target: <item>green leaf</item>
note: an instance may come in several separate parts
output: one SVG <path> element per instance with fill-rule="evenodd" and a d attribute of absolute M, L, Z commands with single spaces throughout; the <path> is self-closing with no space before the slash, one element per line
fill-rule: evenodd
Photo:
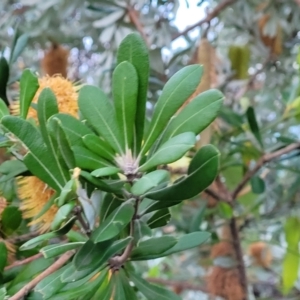
<path fill-rule="evenodd" d="M 37 76 L 36 76 L 28 69 L 26 69 L 22 74 L 20 81 L 20 116 L 25 119 L 26 119 L 29 108 L 32 101 L 39 87 L 39 84 Z"/>
<path fill-rule="evenodd" d="M 7 230 L 11 231 L 15 231 L 20 225 L 22 221 L 22 214 L 18 207 L 12 206 L 7 206 L 3 211 L 1 217 L 1 225 L 2 225 L 4 230 L 7 231 Z"/>
<path fill-rule="evenodd" d="M 199 150 L 195 155 L 190 164 L 188 171 L 188 175 L 181 180 L 168 187 L 155 191 L 147 193 L 146 196 L 151 199 L 164 201 L 169 202 L 175 202 L 181 200 L 189 199 L 194 196 L 195 196 L 206 188 L 212 183 L 216 176 L 218 171 L 219 159 L 219 152 L 213 145 L 207 145 L 199 149 Z"/>
<path fill-rule="evenodd" d="M 76 165 L 75 160 L 75 158 L 70 146 L 69 142 L 64 131 L 60 125 L 60 121 L 56 118 L 52 118 L 50 122 L 48 120 L 47 127 L 49 131 L 52 136 L 56 141 L 59 152 L 68 169 L 74 169 Z"/>
<path fill-rule="evenodd" d="M 134 208 L 132 202 L 125 202 L 112 212 L 108 218 L 103 222 L 100 225 L 92 234 L 91 237 L 92 241 L 96 242 L 96 243 L 110 239 L 114 237 L 119 234 L 124 227 L 130 222 L 133 216 L 134 212 Z"/>
<path fill-rule="evenodd" d="M 74 208 L 76 204 L 75 202 L 72 202 L 65 204 L 60 207 L 55 215 L 53 220 L 51 224 L 51 230 L 56 230 L 62 223 L 66 221 L 68 217 Z"/>
<path fill-rule="evenodd" d="M 47 122 L 50 117 L 58 113 L 58 107 L 55 95 L 50 88 L 44 88 L 38 98 L 37 109 L 38 118 L 41 132 L 46 145 L 49 151 L 49 154 L 52 161 L 52 165 L 56 168 L 56 173 L 58 181 L 64 186 L 70 178 L 70 176 L 66 165 L 64 161 L 58 157 L 57 148 L 58 147 L 56 142 L 51 136 L 48 131 L 47 126 Z"/>
<path fill-rule="evenodd" d="M 29 37 L 27 33 L 25 33 L 23 34 L 17 38 L 16 42 L 12 50 L 12 52 L 10 58 L 10 64 L 13 64 L 17 59 L 23 51 L 25 48 L 28 42 L 28 39 Z"/>
<path fill-rule="evenodd" d="M 155 212 L 147 222 L 148 226 L 152 229 L 155 228 L 162 227 L 168 224 L 170 220 L 171 216 L 168 208 L 164 208 Z"/>
<path fill-rule="evenodd" d="M 61 191 L 61 192 L 56 202 L 58 207 L 60 207 L 64 204 L 70 201 L 75 199 L 77 196 L 77 179 L 73 178 L 71 178 L 66 184 Z"/>
<path fill-rule="evenodd" d="M 10 115 L 10 112 L 6 103 L 0 98 L 0 121 L 2 118 L 3 117 L 7 115 Z"/>
<path fill-rule="evenodd" d="M 144 176 L 134 183 L 131 189 L 131 193 L 138 196 L 142 195 L 153 188 L 163 183 L 169 182 L 170 178 L 170 175 L 168 171 L 164 170 L 156 170 L 154 171 L 149 173 L 144 175 Z"/>
<path fill-rule="evenodd" d="M 170 291 L 155 285 L 150 284 L 139 276 L 132 272 L 130 272 L 130 278 L 131 280 L 140 292 L 149 300 L 180 300 L 180 297 L 174 293 Z"/>
<path fill-rule="evenodd" d="M 85 269 L 91 269 L 94 267 L 94 270 L 100 266 L 97 264 L 99 256 L 103 253 L 110 247 L 113 242 L 112 240 L 107 240 L 103 242 L 101 242 L 95 243 L 90 240 L 88 240 L 79 250 L 76 254 L 73 261 L 76 270 L 81 271 Z"/>
<path fill-rule="evenodd" d="M 7 296 L 7 291 L 5 287 L 1 287 L 3 288 L 0 288 L 0 299 L 5 299 L 6 294 Z"/>
<path fill-rule="evenodd" d="M 283 263 L 282 277 L 283 285 L 283 290 L 286 295 L 290 290 L 291 290 L 295 283 L 298 277 L 299 264 L 300 260 L 299 245 L 300 237 L 300 233 L 299 229 L 300 225 L 300 220 L 295 217 L 289 217 L 286 221 L 284 228 L 285 236 L 287 244 L 287 251 L 284 258 Z"/>
<path fill-rule="evenodd" d="M 143 39 L 139 34 L 135 33 L 131 33 L 126 36 L 121 43 L 118 50 L 117 57 L 117 63 L 119 64 L 124 61 L 128 61 L 135 67 L 138 77 L 138 95 L 136 111 L 135 126 L 135 133 L 136 145 L 135 154 L 138 153 L 142 142 L 144 131 L 145 116 L 147 95 L 148 87 L 149 69 L 149 59 L 148 50 L 146 45 Z"/>
<path fill-rule="evenodd" d="M 197 96 L 187 105 L 172 119 L 167 128 L 164 134 L 163 139 L 164 141 L 169 138 L 185 132 L 193 132 L 196 136 L 209 125 L 217 116 L 223 102 L 224 96 L 222 93 L 217 90 L 212 89 L 207 91 L 206 91 Z"/>
<path fill-rule="evenodd" d="M 68 251 L 74 249 L 76 249 L 81 246 L 85 244 L 85 242 L 74 242 L 72 243 L 60 244 L 50 245 L 43 247 L 40 251 L 43 255 L 46 258 L 50 258 L 55 257 L 59 255 L 63 254 Z"/>
<path fill-rule="evenodd" d="M 112 84 L 112 90 L 116 114 L 117 121 L 121 135 L 122 139 L 123 151 L 126 152 L 127 150 L 132 148 L 133 134 L 134 132 L 137 103 L 138 89 L 138 80 L 137 73 L 133 65 L 129 61 L 124 61 L 117 66 L 113 73 Z"/>
<path fill-rule="evenodd" d="M 166 201 L 155 201 L 151 199 L 145 197 L 142 203 L 143 204 L 146 200 L 147 202 L 144 208 L 142 209 L 140 210 L 139 215 L 143 215 L 148 213 L 162 209 L 171 207 L 176 205 L 180 203 L 181 201 L 182 200 L 172 202 Z M 142 205 L 140 207 L 142 208 Z"/>
<path fill-rule="evenodd" d="M 262 179 L 258 176 L 254 176 L 252 177 L 251 177 L 250 181 L 252 189 L 252 192 L 256 194 L 260 194 L 264 192 L 265 190 L 265 184 L 263 179 Z"/>
<path fill-rule="evenodd" d="M 51 122 L 57 122 L 63 130 L 65 134 L 70 146 L 79 146 L 84 147 L 83 138 L 86 135 L 93 134 L 93 132 L 86 126 L 80 121 L 74 117 L 70 115 L 60 113 L 51 117 L 48 122 L 49 122 L 49 126 L 55 128 L 55 125 L 51 125 Z"/>
<path fill-rule="evenodd" d="M 78 299 L 82 299 L 81 297 L 83 297 L 83 299 L 90 299 L 92 298 L 85 298 L 87 295 L 94 294 L 100 286 L 101 286 L 107 275 L 107 271 L 102 271 L 98 277 L 93 280 L 92 280 L 85 284 L 81 284 L 80 286 L 69 289 L 66 291 L 59 293 L 58 293 L 54 296 L 51 297 L 51 300 L 61 300 Z"/>
<path fill-rule="evenodd" d="M 49 154 L 48 150 L 45 145 L 41 135 L 37 128 L 27 121 L 13 116 L 6 116 L 2 118 L 2 123 L 5 128 L 16 136 L 19 140 L 23 142 L 30 152 L 26 154 L 23 161 L 29 170 L 36 176 L 46 183 L 55 190 L 60 190 L 62 186 L 58 179 L 61 175 L 57 173 L 57 168 L 53 164 L 50 153 Z"/>
<path fill-rule="evenodd" d="M 190 132 L 186 132 L 173 137 L 162 145 L 159 148 L 143 165 L 139 167 L 139 171 L 144 172 L 154 167 L 159 165 L 171 163 L 181 158 L 189 149 L 193 147 L 196 141 L 196 137 L 194 133 Z"/>
<path fill-rule="evenodd" d="M 22 251 L 34 248 L 46 240 L 57 237 L 62 236 L 69 232 L 72 228 L 76 220 L 76 217 L 73 217 L 64 225 L 59 229 L 55 231 L 44 234 L 34 238 L 28 241 L 22 245 L 19 249 Z"/>
<path fill-rule="evenodd" d="M 117 287 L 116 286 L 116 291 L 115 295 L 118 295 L 119 299 L 122 300 L 124 299 L 137 300 L 137 296 L 133 288 L 129 283 L 129 279 L 126 275 L 124 270 L 120 268 L 119 272 L 118 272 L 114 274 L 114 278 L 116 279 L 116 283 Z M 119 288 L 123 290 L 123 293 L 118 292 Z M 120 298 L 120 296 L 123 296 L 123 298 Z"/>
<path fill-rule="evenodd" d="M 4 57 L 1 57 L 0 60 L 0 98 L 5 102 L 7 106 L 9 106 L 9 102 L 7 96 L 6 90 L 9 77 L 9 67 L 7 61 Z"/>
<path fill-rule="evenodd" d="M 146 138 L 141 151 L 143 155 L 147 152 L 165 128 L 172 117 L 181 106 L 195 91 L 200 81 L 202 74 L 203 67 L 199 65 L 191 65 L 186 67 L 185 67 L 172 76 L 170 80 L 166 83 L 160 96 L 155 106 L 152 119 L 147 133 Z"/>
<path fill-rule="evenodd" d="M 218 203 L 218 209 L 221 217 L 225 219 L 231 219 L 233 215 L 233 210 L 231 206 L 227 203 L 221 201 L 221 202 Z"/>
<path fill-rule="evenodd" d="M 104 159 L 85 148 L 80 146 L 73 146 L 72 149 L 75 157 L 76 163 L 76 164 L 79 168 L 89 170 L 93 170 L 106 167 L 111 167 L 111 164 Z"/>
<path fill-rule="evenodd" d="M 91 173 L 92 176 L 97 177 L 102 177 L 114 175 L 120 172 L 121 170 L 119 168 L 113 167 L 106 167 L 98 169 L 97 169 L 92 172 Z"/>
<path fill-rule="evenodd" d="M 120 135 L 114 110 L 109 100 L 102 90 L 96 87 L 92 86 L 85 86 L 80 89 L 78 102 L 80 110 L 82 114 L 99 135 L 103 137 L 113 148 L 117 153 L 121 154 L 123 152 L 119 141 L 121 140 Z"/>
<path fill-rule="evenodd" d="M 89 267 L 91 267 L 91 265 L 93 265 L 98 268 L 99 267 L 103 266 L 103 264 L 106 264 L 110 258 L 119 253 L 131 242 L 133 238 L 130 236 L 127 238 L 115 241 L 112 245 L 112 240 L 99 243 L 99 244 L 103 245 L 105 245 L 101 247 L 101 251 L 98 251 L 96 256 L 95 254 L 95 258 Z M 85 269 L 85 266 L 81 266 L 81 267 L 76 268 L 80 270 Z"/>
<path fill-rule="evenodd" d="M 83 137 L 83 142 L 86 147 L 91 151 L 100 156 L 108 160 L 114 160 L 114 155 L 115 153 L 113 149 L 108 143 L 101 139 L 97 136 L 93 134 L 89 134 Z"/>
<path fill-rule="evenodd" d="M 195 232 L 183 235 L 184 236 L 179 237 L 177 244 L 173 247 L 164 252 L 163 256 L 167 256 L 176 253 L 197 247 L 205 242 L 210 238 L 211 234 L 208 232 L 203 232 L 197 231 L 199 232 Z"/>
<path fill-rule="evenodd" d="M 163 253 L 177 244 L 177 239 L 174 237 L 170 236 L 164 236 L 160 237 L 156 237 L 148 239 L 139 243 L 136 248 L 132 251 L 131 256 L 131 261 L 146 260 L 159 257 L 161 256 L 159 255 Z"/>
<path fill-rule="evenodd" d="M 11 160 L 3 162 L 0 166 L 0 173 L 4 174 L 1 176 L 0 183 L 3 182 L 7 181 L 27 171 L 27 168 L 22 161 L 18 160 Z"/>
<path fill-rule="evenodd" d="M 0 242 L 0 274 L 2 273 L 7 263 L 7 256 L 8 254 L 6 246 L 4 242 Z"/>
<path fill-rule="evenodd" d="M 263 144 L 263 142 L 260 133 L 259 127 L 257 122 L 255 113 L 254 108 L 250 106 L 247 110 L 246 114 L 251 131 L 259 143 L 262 148 L 264 147 Z"/>
<path fill-rule="evenodd" d="M 107 193 L 104 198 L 101 204 L 100 209 L 99 217 L 102 223 L 115 209 L 116 209 L 124 202 L 122 201 L 112 194 L 111 193 Z"/>
<path fill-rule="evenodd" d="M 39 298 L 36 299 L 53 299 L 49 297 L 51 297 L 55 295 L 65 284 L 60 279 L 61 275 L 68 267 L 69 266 L 64 266 L 58 270 L 53 273 L 49 275 L 38 283 L 34 289 L 34 292 L 38 294 Z"/>
<path fill-rule="evenodd" d="M 83 279 L 91 274 L 96 273 L 97 271 L 94 265 L 91 268 L 80 271 L 78 271 L 75 267 L 74 263 L 70 264 L 69 264 L 67 269 L 65 270 L 61 276 L 61 282 L 72 283 Z"/>
<path fill-rule="evenodd" d="M 189 231 L 192 232 L 199 231 L 200 227 L 201 224 L 205 215 L 206 209 L 206 203 L 204 202 L 205 203 L 201 203 L 198 209 L 198 210 L 195 215 L 194 215 L 189 227 Z"/>

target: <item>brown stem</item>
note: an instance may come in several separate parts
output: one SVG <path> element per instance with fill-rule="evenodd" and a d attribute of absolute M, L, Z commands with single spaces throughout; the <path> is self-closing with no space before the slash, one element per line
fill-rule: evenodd
<path fill-rule="evenodd" d="M 298 142 L 289 145 L 281 149 L 271 153 L 268 153 L 262 156 L 258 161 L 256 165 L 253 169 L 247 171 L 241 182 L 238 185 L 232 194 L 232 198 L 235 200 L 240 191 L 241 191 L 251 178 L 251 177 L 255 175 L 258 170 L 265 164 L 273 160 L 274 159 L 286 154 L 297 149 L 300 149 L 300 142 Z"/>
<path fill-rule="evenodd" d="M 74 214 L 76 215 L 77 219 L 81 225 L 84 230 L 85 234 L 88 236 L 90 236 L 91 231 L 88 225 L 84 219 L 83 220 L 82 212 L 82 208 L 80 206 L 76 206 L 74 209 Z"/>
<path fill-rule="evenodd" d="M 110 258 L 109 263 L 110 268 L 115 271 L 120 269 L 125 262 L 126 262 L 130 255 L 134 246 L 134 240 L 132 240 L 126 247 L 122 255 L 120 255 Z M 137 215 L 140 199 L 138 198 L 136 198 L 134 208 L 134 214 L 132 219 L 130 223 L 130 236 L 133 237 L 134 233 L 134 225 L 136 218 L 137 220 Z"/>
<path fill-rule="evenodd" d="M 232 243 L 235 251 L 237 262 L 238 260 L 238 268 L 241 286 L 244 292 L 245 296 L 243 300 L 245 300 L 249 297 L 247 297 L 248 293 L 248 288 L 246 272 L 243 258 L 243 254 L 241 246 L 241 242 L 240 240 L 238 226 L 237 226 L 235 217 L 232 217 L 230 221 L 229 225 L 232 238 Z"/>
<path fill-rule="evenodd" d="M 183 35 L 186 35 L 187 33 L 195 28 L 200 26 L 204 24 L 204 23 L 208 23 L 214 18 L 220 14 L 225 8 L 232 4 L 236 2 L 238 0 L 225 0 L 215 7 L 216 8 L 212 11 L 203 19 L 187 28 L 183 31 L 178 33 L 174 36 L 172 40 L 174 40 Z"/>
<path fill-rule="evenodd" d="M 25 296 L 42 280 L 57 270 L 61 267 L 74 255 L 75 251 L 76 250 L 70 250 L 62 255 L 61 257 L 48 268 L 44 271 L 27 284 L 14 295 L 8 299 L 12 300 L 19 300 L 23 298 Z"/>
<path fill-rule="evenodd" d="M 151 46 L 148 38 L 144 30 L 144 28 L 139 18 L 136 10 L 130 4 L 127 9 L 128 13 L 129 16 L 131 21 L 135 26 L 138 31 L 141 35 L 146 43 L 146 44 L 149 48 Z"/>
<path fill-rule="evenodd" d="M 10 238 L 11 239 L 6 239 L 7 242 L 15 244 L 16 243 L 18 243 L 26 241 L 39 235 L 39 232 L 33 232 L 26 234 Z"/>
<path fill-rule="evenodd" d="M 146 278 L 147 281 L 153 283 L 161 284 L 162 285 L 171 286 L 177 289 L 182 290 L 188 290 L 201 291 L 205 293 L 207 293 L 208 292 L 206 288 L 207 287 L 197 285 L 182 281 L 169 280 L 158 278 Z"/>
<path fill-rule="evenodd" d="M 38 254 L 32 256 L 25 259 L 13 262 L 11 265 L 5 267 L 5 271 L 13 268 L 19 266 L 29 263 L 41 257 L 43 257 L 43 254 L 42 253 L 38 253 Z"/>

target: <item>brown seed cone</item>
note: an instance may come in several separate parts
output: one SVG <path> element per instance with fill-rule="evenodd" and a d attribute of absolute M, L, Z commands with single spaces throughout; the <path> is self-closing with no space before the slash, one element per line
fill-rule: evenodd
<path fill-rule="evenodd" d="M 44 74 L 47 75 L 52 76 L 56 74 L 60 74 L 62 76 L 66 78 L 67 77 L 68 59 L 69 55 L 69 51 L 61 46 L 57 44 L 53 44 L 51 48 L 45 55 L 41 62 L 41 67 Z"/>
<path fill-rule="evenodd" d="M 207 278 L 207 287 L 210 294 L 217 296 L 222 297 L 227 300 L 243 300 L 245 297 L 243 290 L 240 283 L 239 276 L 237 268 L 228 269 L 218 266 L 214 266 L 211 272 Z"/>
<path fill-rule="evenodd" d="M 249 250 L 249 254 L 253 259 L 255 264 L 262 267 L 266 268 L 270 267 L 271 263 L 272 263 L 273 257 L 271 252 L 270 249 L 266 243 L 259 241 L 261 242 L 256 242 L 251 244 L 249 247 L 248 252 Z"/>

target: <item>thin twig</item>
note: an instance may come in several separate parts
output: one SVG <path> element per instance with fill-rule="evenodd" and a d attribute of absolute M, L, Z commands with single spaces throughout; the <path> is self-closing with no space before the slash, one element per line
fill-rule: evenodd
<path fill-rule="evenodd" d="M 76 250 L 70 250 L 62 255 L 61 257 L 48 268 L 40 274 L 27 284 L 14 295 L 10 298 L 8 299 L 13 300 L 19 300 L 23 298 L 25 296 L 42 280 L 57 270 L 61 267 L 74 255 L 75 251 Z"/>
<path fill-rule="evenodd" d="M 38 253 L 38 254 L 32 256 L 25 259 L 16 261 L 14 262 L 10 265 L 5 267 L 5 271 L 13 268 L 19 266 L 29 263 L 41 257 L 43 257 L 43 254 L 42 253 Z"/>
<path fill-rule="evenodd" d="M 149 48 L 151 46 L 148 38 L 144 30 L 144 28 L 140 21 L 139 16 L 138 18 L 137 12 L 134 8 L 133 6 L 129 5 L 127 9 L 128 13 L 129 16 L 131 21 L 135 26 L 138 31 L 141 35 L 146 43 L 146 44 Z"/>
<path fill-rule="evenodd" d="M 81 225 L 83 229 L 85 234 L 90 237 L 91 231 L 88 224 L 86 222 L 83 218 L 82 213 L 82 208 L 80 206 L 76 206 L 73 211 L 74 211 L 75 216 L 76 214 L 77 219 Z"/>
<path fill-rule="evenodd" d="M 232 4 L 236 2 L 238 0 L 225 0 L 215 7 L 216 8 L 212 11 L 203 19 L 187 28 L 181 32 L 180 32 L 175 35 L 174 36 L 172 40 L 174 40 L 183 35 L 186 35 L 187 33 L 195 28 L 200 26 L 204 24 L 204 23 L 208 23 L 214 18 L 220 14 L 225 8 Z"/>
<path fill-rule="evenodd" d="M 251 178 L 251 177 L 255 175 L 258 170 L 265 164 L 279 157 L 297 149 L 300 149 L 300 142 L 298 142 L 289 145 L 281 149 L 274 152 L 263 155 L 258 161 L 256 165 L 253 169 L 247 171 L 245 175 L 232 194 L 232 198 L 235 200 L 240 191 L 241 191 Z"/>
<path fill-rule="evenodd" d="M 245 296 L 243 300 L 247 300 L 248 288 L 247 279 L 242 250 L 241 245 L 239 234 L 238 226 L 237 226 L 235 217 L 232 217 L 230 221 L 229 225 L 232 238 L 232 243 L 235 251 L 237 262 L 238 260 L 238 265 L 237 267 L 238 269 L 241 286 L 243 290 Z"/>
<path fill-rule="evenodd" d="M 14 237 L 7 239 L 6 240 L 7 242 L 15 244 L 16 243 L 18 243 L 26 241 L 39 235 L 39 232 L 32 232 L 30 233 Z"/>
<path fill-rule="evenodd" d="M 207 293 L 208 292 L 206 288 L 207 287 L 197 285 L 182 281 L 169 280 L 158 278 L 146 278 L 147 281 L 153 283 L 159 284 L 167 286 L 171 286 L 179 289 L 180 290 L 188 290 L 201 291 L 205 293 Z"/>

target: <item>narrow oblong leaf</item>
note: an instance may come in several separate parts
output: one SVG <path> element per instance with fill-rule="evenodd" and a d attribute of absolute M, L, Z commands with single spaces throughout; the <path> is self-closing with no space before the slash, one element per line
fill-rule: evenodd
<path fill-rule="evenodd" d="M 132 148 L 133 135 L 134 131 L 136 113 L 138 90 L 138 80 L 137 73 L 133 65 L 129 61 L 124 61 L 117 66 L 113 73 L 112 84 L 112 90 L 117 121 L 121 135 L 123 143 L 122 143 L 124 153 L 128 149 Z"/>
<path fill-rule="evenodd" d="M 47 258 L 55 257 L 64 253 L 70 250 L 75 249 L 85 244 L 83 243 L 85 242 L 72 242 L 74 243 L 60 244 L 50 245 L 43 247 L 40 251 L 46 259 Z"/>
<path fill-rule="evenodd" d="M 64 235 L 69 232 L 72 228 L 76 220 L 76 217 L 73 217 L 64 225 L 59 229 L 55 231 L 44 234 L 34 238 L 30 240 L 25 243 L 19 248 L 21 251 L 31 249 L 35 247 L 44 241 L 56 237 Z"/>
<path fill-rule="evenodd" d="M 163 253 L 177 244 L 177 240 L 175 237 L 169 236 L 163 236 L 161 237 L 156 237 L 148 239 L 139 243 L 136 248 L 132 251 L 131 256 L 131 260 L 135 261 L 138 260 L 145 260 L 152 259 L 152 257 L 158 258 L 161 253 Z"/>
<path fill-rule="evenodd" d="M 135 126 L 135 155 L 139 152 L 143 137 L 144 131 L 145 116 L 149 74 L 150 67 L 148 49 L 143 38 L 139 34 L 135 33 L 130 33 L 123 39 L 119 47 L 117 54 L 117 63 L 119 64 L 124 61 L 128 61 L 135 67 L 138 77 L 138 95 L 136 111 Z"/>
<path fill-rule="evenodd" d="M 6 116 L 2 118 L 2 123 L 5 128 L 12 133 L 28 148 L 29 152 L 25 156 L 23 161 L 29 170 L 36 176 L 46 183 L 55 190 L 60 190 L 62 187 L 62 183 L 57 179 L 61 176 L 57 172 L 57 168 L 53 166 L 53 162 L 49 153 L 45 145 L 41 135 L 37 128 L 27 121 L 13 116 Z"/>
<path fill-rule="evenodd" d="M 56 142 L 49 133 L 47 126 L 47 122 L 49 118 L 53 115 L 58 113 L 58 105 L 54 94 L 49 87 L 42 90 L 42 91 L 39 97 L 37 105 L 37 113 L 41 132 L 46 145 L 49 151 L 49 154 L 52 161 L 52 165 L 56 168 L 57 179 L 64 185 L 70 178 L 67 167 L 64 160 L 60 159 L 58 155 L 57 148 L 58 147 Z"/>
<path fill-rule="evenodd" d="M 98 177 L 102 177 L 114 175 L 120 172 L 121 170 L 119 168 L 113 167 L 102 167 L 104 168 L 100 168 L 95 170 L 90 174 L 93 176 Z"/>
<path fill-rule="evenodd" d="M 194 215 L 189 227 L 189 231 L 192 232 L 199 231 L 200 227 L 201 224 L 205 215 L 207 205 L 204 201 L 204 203 L 201 203 L 198 209 L 198 210 L 195 215 Z"/>
<path fill-rule="evenodd" d="M 4 242 L 0 242 L 0 273 L 2 273 L 7 262 L 7 256 L 8 254 L 6 246 Z"/>
<path fill-rule="evenodd" d="M 7 230 L 14 231 L 19 227 L 22 221 L 22 214 L 18 207 L 14 206 L 8 206 L 2 211 L 1 218 L 1 225 L 5 232 Z"/>
<path fill-rule="evenodd" d="M 20 116 L 25 119 L 26 119 L 29 108 L 33 98 L 35 94 L 39 87 L 39 84 L 37 76 L 32 73 L 29 69 L 26 69 L 22 74 L 20 81 Z"/>
<path fill-rule="evenodd" d="M 7 85 L 9 77 L 9 66 L 7 60 L 2 56 L 0 59 L 0 98 L 5 102 L 8 107 L 10 104 L 7 97 L 7 91 L 6 93 L 7 87 Z"/>
<path fill-rule="evenodd" d="M 194 248 L 202 244 L 208 240 L 210 238 L 211 234 L 209 232 L 205 232 L 197 231 L 199 232 L 195 232 L 187 234 L 186 234 L 178 238 L 178 242 L 171 248 L 166 251 L 165 251 L 163 256 L 167 256 L 176 253 L 190 249 Z"/>
<path fill-rule="evenodd" d="M 107 219 L 102 223 L 100 225 L 92 234 L 90 239 L 96 243 L 110 239 L 114 237 L 119 234 L 122 229 L 130 222 L 133 216 L 134 212 L 134 208 L 132 202 L 125 202 L 113 211 Z"/>
<path fill-rule="evenodd" d="M 96 131 L 99 135 L 103 137 L 113 148 L 116 152 L 120 154 L 123 152 L 120 142 L 120 134 L 114 110 L 109 100 L 102 90 L 96 87 L 92 86 L 85 86 L 80 89 L 78 103 L 80 110 L 82 114 L 89 123 Z"/>
<path fill-rule="evenodd" d="M 202 75 L 203 69 L 201 65 L 191 65 L 186 67 L 185 67 L 172 76 L 169 80 L 164 87 L 162 92 L 155 106 L 152 119 L 147 133 L 146 138 L 141 151 L 143 155 L 147 152 L 165 128 L 171 118 L 185 101 L 194 93 L 198 85 Z"/>
<path fill-rule="evenodd" d="M 253 134 L 259 143 L 262 148 L 263 148 L 263 142 L 260 133 L 259 127 L 257 122 L 255 113 L 254 108 L 250 106 L 247 110 L 246 113 L 246 114 L 250 128 Z"/>
<path fill-rule="evenodd" d="M 83 142 L 86 147 L 91 151 L 100 156 L 108 160 L 113 160 L 115 152 L 108 143 L 101 139 L 97 136 L 93 134 L 89 134 L 83 137 Z"/>
<path fill-rule="evenodd" d="M 10 64 L 14 63 L 25 48 L 28 42 L 28 39 L 29 37 L 27 33 L 23 33 L 25 34 L 20 35 L 17 39 L 15 44 L 12 50 L 13 50 L 10 57 Z"/>
<path fill-rule="evenodd" d="M 131 193 L 138 196 L 142 195 L 147 192 L 151 189 L 158 186 L 160 184 L 167 182 L 169 182 L 170 178 L 170 175 L 168 171 L 164 170 L 156 170 L 154 171 L 149 173 L 144 175 L 144 176 L 134 183 L 131 189 Z"/>
<path fill-rule="evenodd" d="M 265 184 L 263 179 L 262 179 L 258 176 L 254 176 L 252 177 L 251 177 L 250 181 L 252 189 L 252 192 L 256 194 L 260 194 L 264 192 L 265 190 Z"/>
<path fill-rule="evenodd" d="M 111 167 L 111 164 L 104 159 L 85 148 L 80 146 L 73 146 L 72 148 L 77 166 L 82 169 L 91 170 L 93 170 L 106 167 Z"/>
<path fill-rule="evenodd" d="M 48 126 L 52 127 L 51 122 L 57 122 L 61 128 L 62 128 L 65 134 L 70 146 L 79 146 L 84 147 L 84 144 L 82 139 L 85 135 L 92 134 L 93 134 L 92 130 L 90 129 L 86 126 L 80 121 L 74 117 L 70 115 L 59 113 L 60 114 L 53 115 L 49 120 L 50 125 Z M 55 125 L 52 126 L 55 128 Z"/>
<path fill-rule="evenodd" d="M 189 167 L 187 176 L 180 180 L 176 182 L 172 185 L 152 192 L 146 193 L 146 197 L 151 199 L 169 202 L 174 202 L 182 200 L 189 199 L 193 197 L 202 191 L 206 188 L 212 183 L 216 176 L 218 171 L 219 161 L 219 152 L 214 146 L 210 145 L 205 145 L 207 146 L 201 147 L 192 160 Z"/>
<path fill-rule="evenodd" d="M 159 165 L 171 163 L 181 158 L 189 149 L 193 147 L 196 141 L 196 137 L 194 133 L 190 132 L 186 132 L 173 137 L 169 140 L 160 146 L 153 155 L 143 165 L 139 167 L 139 171 L 144 172 L 154 167 Z"/>
<path fill-rule="evenodd" d="M 167 290 L 158 286 L 150 284 L 145 280 L 140 277 L 142 276 L 136 276 L 138 275 L 130 271 L 130 278 L 131 280 L 140 292 L 149 300 L 159 300 L 157 299 L 164 300 L 180 300 L 180 297 L 174 293 L 169 290 Z"/>
<path fill-rule="evenodd" d="M 56 213 L 53 220 L 51 224 L 51 230 L 56 230 L 66 220 L 72 211 L 76 204 L 74 201 L 69 203 L 68 203 L 61 206 Z"/>
<path fill-rule="evenodd" d="M 169 124 L 164 134 L 163 141 L 169 138 L 177 135 L 181 133 L 190 131 L 197 135 L 209 125 L 216 117 L 221 107 L 224 97 L 222 93 L 217 90 L 213 89 L 206 91 L 197 96 L 180 111 L 177 116 L 174 117 Z"/>
<path fill-rule="evenodd" d="M 170 220 L 171 216 L 170 212 L 168 208 L 163 208 L 165 209 L 161 209 L 155 212 L 147 222 L 147 224 L 151 229 L 165 226 L 166 225 L 167 225 Z"/>
<path fill-rule="evenodd" d="M 7 115 L 10 115 L 10 113 L 7 105 L 0 97 L 0 121 L 2 118 L 3 117 Z"/>
<path fill-rule="evenodd" d="M 300 224 L 300 220 L 296 217 L 291 217 L 287 219 L 284 227 L 285 237 L 287 244 L 287 250 L 283 262 L 282 278 L 283 284 L 283 290 L 285 294 L 286 294 L 291 290 L 295 283 L 298 277 L 299 266 L 300 260 L 299 246 L 300 236 L 299 228 Z"/>

